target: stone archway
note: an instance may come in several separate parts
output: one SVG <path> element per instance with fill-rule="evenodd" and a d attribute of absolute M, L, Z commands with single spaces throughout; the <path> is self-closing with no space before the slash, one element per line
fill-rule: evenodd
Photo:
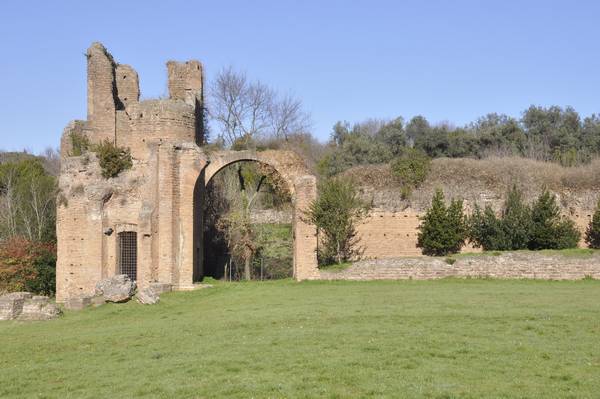
<path fill-rule="evenodd" d="M 226 166 L 243 161 L 252 161 L 265 164 L 273 168 L 287 183 L 291 193 L 293 212 L 292 226 L 293 234 L 293 275 L 296 280 L 318 278 L 317 259 L 317 239 L 315 227 L 305 222 L 302 216 L 309 205 L 316 197 L 316 178 L 308 172 L 302 160 L 293 152 L 272 150 L 264 151 L 220 151 L 206 154 L 197 147 L 191 146 L 179 147 L 178 167 L 181 177 L 177 203 L 179 207 L 179 254 L 176 268 L 179 269 L 177 286 L 181 289 L 191 288 L 196 277 L 202 274 L 203 262 L 203 219 L 200 214 L 204 198 L 204 189 L 213 176 Z"/>

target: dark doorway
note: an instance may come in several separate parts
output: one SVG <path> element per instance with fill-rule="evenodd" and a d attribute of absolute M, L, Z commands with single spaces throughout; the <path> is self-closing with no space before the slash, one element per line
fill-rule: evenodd
<path fill-rule="evenodd" d="M 126 231 L 118 234 L 119 274 L 125 274 L 133 281 L 137 281 L 137 232 Z"/>

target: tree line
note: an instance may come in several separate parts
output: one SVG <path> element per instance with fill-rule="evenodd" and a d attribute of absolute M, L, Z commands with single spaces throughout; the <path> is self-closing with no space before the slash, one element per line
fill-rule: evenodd
<path fill-rule="evenodd" d="M 371 120 L 351 125 L 346 122 L 339 122 L 335 124 L 326 152 L 319 162 L 319 171 L 325 175 L 331 176 L 357 165 L 387 163 L 400 155 L 407 147 L 418 150 L 432 158 L 444 157 L 457 158 L 465 157 L 476 158 L 483 158 L 491 156 L 518 156 L 543 161 L 557 162 L 564 166 L 572 166 L 587 162 L 600 153 L 600 116 L 594 115 L 583 118 L 571 107 L 563 108 L 556 106 L 546 107 L 532 106 L 523 112 L 519 119 L 500 114 L 491 113 L 463 127 L 457 127 L 447 123 L 433 125 L 423 116 L 412 117 L 407 123 L 400 117 L 390 121 Z"/>
<path fill-rule="evenodd" d="M 29 291 L 52 296 L 55 290 L 55 270 L 56 252 L 55 239 L 57 184 L 56 178 L 52 173 L 57 172 L 58 160 L 56 152 L 50 151 L 43 157 L 35 157 L 28 154 L 0 154 L 4 160 L 0 165 L 0 294 L 4 291 Z"/>
<path fill-rule="evenodd" d="M 211 145 L 223 148 L 242 149 L 283 148 L 295 150 L 306 158 L 322 176 L 332 176 L 358 165 L 388 163 L 405 153 L 408 148 L 416 150 L 431 158 L 446 157 L 458 158 L 462 157 L 481 158 L 492 156 L 517 156 L 569 166 L 585 163 L 600 154 L 600 115 L 583 116 L 571 107 L 551 106 L 547 107 L 532 105 L 516 117 L 491 112 L 464 126 L 456 126 L 448 122 L 433 123 L 420 114 L 406 121 L 402 116 L 389 120 L 371 119 L 354 124 L 344 121 L 337 122 L 333 127 L 328 142 L 320 143 L 311 133 L 311 118 L 304 108 L 301 100 L 289 94 L 283 95 L 258 80 L 252 81 L 243 73 L 227 67 L 219 73 L 208 89 L 207 106 L 212 136 Z"/>

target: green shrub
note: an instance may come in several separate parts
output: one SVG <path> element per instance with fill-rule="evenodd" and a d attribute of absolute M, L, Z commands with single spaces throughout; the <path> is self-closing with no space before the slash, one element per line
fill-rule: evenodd
<path fill-rule="evenodd" d="M 256 233 L 256 241 L 258 249 L 252 260 L 252 276 L 258 279 L 261 275 L 261 266 L 263 279 L 276 279 L 289 278 L 293 277 L 293 239 L 292 224 L 275 224 L 266 223 L 262 224 L 254 224 L 253 226 Z"/>
<path fill-rule="evenodd" d="M 515 250 L 524 249 L 528 247 L 531 224 L 530 209 L 523 201 L 522 193 L 514 186 L 508 193 L 500 218 L 498 218 L 492 208 L 488 205 L 482 213 L 478 205 L 469 219 L 469 240 L 477 247 L 482 247 L 485 251 L 496 250 Z"/>
<path fill-rule="evenodd" d="M 514 186 L 508 193 L 500 218 L 497 217 L 491 207 L 486 207 L 483 213 L 477 206 L 469 219 L 469 240 L 477 247 L 482 247 L 485 251 L 496 250 L 512 250 L 529 249 L 533 250 L 574 248 L 578 245 L 580 234 L 573 221 L 562 217 L 554 196 L 545 190 L 530 208 L 523 201 L 521 192 Z"/>
<path fill-rule="evenodd" d="M 590 248 L 600 249 L 600 199 L 595 211 L 592 219 L 586 230 L 585 239 L 586 242 Z"/>
<path fill-rule="evenodd" d="M 82 155 L 89 150 L 90 146 L 89 138 L 85 134 L 73 131 L 69 135 L 71 142 L 71 149 L 70 156 L 78 156 Z"/>
<path fill-rule="evenodd" d="M 319 247 L 318 257 L 321 265 L 346 262 L 359 253 L 356 227 L 357 223 L 367 215 L 368 207 L 359 197 L 357 188 L 352 181 L 348 179 L 337 178 L 324 180 L 319 185 L 319 197 L 310 206 L 306 214 L 308 221 L 316 226 L 320 235 L 323 239 L 323 243 Z"/>
<path fill-rule="evenodd" d="M 492 208 L 488 204 L 483 211 L 476 205 L 472 214 L 468 219 L 469 240 L 476 247 L 481 247 L 485 251 L 506 249 L 507 241 L 503 227 L 503 220 L 497 218 Z"/>
<path fill-rule="evenodd" d="M 580 238 L 580 234 L 572 220 L 561 217 L 559 208 L 556 202 L 556 198 L 547 190 L 544 191 L 533 205 L 531 211 L 530 239 L 527 247 L 532 250 L 549 249 L 560 249 L 573 248 L 577 247 Z"/>
<path fill-rule="evenodd" d="M 463 205 L 462 200 L 452 200 L 450 205 L 446 207 L 444 195 L 441 190 L 437 190 L 433 198 L 431 207 L 427 211 L 422 220 L 419 230 L 417 246 L 422 249 L 423 254 L 435 256 L 444 256 L 459 252 L 463 245 L 467 237 L 468 230 L 463 211 Z"/>
<path fill-rule="evenodd" d="M 388 163 L 393 157 L 391 144 L 385 143 L 367 132 L 362 124 L 357 124 L 351 127 L 348 123 L 337 122 L 333 129 L 332 138 L 332 145 L 318 163 L 317 168 L 320 174 L 324 176 L 331 177 L 357 165 Z M 390 135 L 386 134 L 383 135 L 389 139 Z"/>
<path fill-rule="evenodd" d="M 412 190 L 424 182 L 431 168 L 431 160 L 424 152 L 411 148 L 404 148 L 400 157 L 396 158 L 389 164 L 393 175 L 402 185 L 402 197 L 407 198 Z"/>
<path fill-rule="evenodd" d="M 54 244 L 47 244 L 30 241 L 23 238 L 14 238 L 0 243 L 0 292 L 27 291 L 39 294 L 48 295 L 53 295 L 55 292 L 55 274 L 56 250 Z"/>
<path fill-rule="evenodd" d="M 102 172 L 102 176 L 105 178 L 112 178 L 118 176 L 123 171 L 132 168 L 132 160 L 129 148 L 118 147 L 109 140 L 105 140 L 94 149 L 97 154 Z"/>
<path fill-rule="evenodd" d="M 530 239 L 531 211 L 528 205 L 524 202 L 522 193 L 514 184 L 512 188 L 508 193 L 502 212 L 502 229 L 505 236 L 505 246 L 502 248 L 494 248 L 498 250 L 517 250 L 526 248 Z"/>
<path fill-rule="evenodd" d="M 554 229 L 555 235 L 554 246 L 547 249 L 562 249 L 577 248 L 581 238 L 581 234 L 576 225 L 573 221 L 567 218 L 561 218 L 561 220 L 555 225 Z"/>

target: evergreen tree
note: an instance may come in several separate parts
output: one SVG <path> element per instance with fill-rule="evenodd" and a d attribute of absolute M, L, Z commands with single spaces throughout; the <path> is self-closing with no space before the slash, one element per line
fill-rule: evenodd
<path fill-rule="evenodd" d="M 555 198 L 548 190 L 544 190 L 532 207 L 530 232 L 531 238 L 528 245 L 529 249 L 536 250 L 553 248 L 555 241 L 553 224 L 560 216 L 560 212 Z"/>
<path fill-rule="evenodd" d="M 485 207 L 484 211 L 482 212 L 480 207 L 476 205 L 474 210 L 469 219 L 469 240 L 476 247 L 481 247 L 484 251 L 495 250 L 503 250 L 507 246 L 506 241 L 505 233 L 502 220 L 497 218 L 495 213 L 489 205 Z"/>
<path fill-rule="evenodd" d="M 444 195 L 441 190 L 437 190 L 432 200 L 431 206 L 426 213 L 419 228 L 418 241 L 417 246 L 422 249 L 423 254 L 434 256 L 444 256 L 448 254 L 459 252 L 466 238 L 467 232 L 462 206 L 462 201 L 456 200 L 451 202 L 450 206 L 446 208 Z"/>
<path fill-rule="evenodd" d="M 554 244 L 553 249 L 559 249 L 576 248 L 581 238 L 581 234 L 572 220 L 565 218 L 561 218 L 559 222 L 555 226 L 555 240 Z"/>
<path fill-rule="evenodd" d="M 466 240 L 468 232 L 466 220 L 463 210 L 463 203 L 462 199 L 453 199 L 450 204 L 447 210 L 448 226 L 450 239 L 448 243 L 448 247 L 449 253 L 459 253 Z"/>
<path fill-rule="evenodd" d="M 551 194 L 548 190 L 544 191 L 532 207 L 531 214 L 531 219 L 530 238 L 528 248 L 533 250 L 548 249 L 557 249 L 572 248 L 577 246 L 580 236 L 579 232 L 572 221 L 561 217 L 555 196 Z"/>
<path fill-rule="evenodd" d="M 531 222 L 531 213 L 529 208 L 523 201 L 523 197 L 521 191 L 514 184 L 512 188 L 508 193 L 502 214 L 502 228 L 505 240 L 504 250 L 515 250 L 527 248 L 529 237 L 529 233 Z"/>
<path fill-rule="evenodd" d="M 588 226 L 585 236 L 585 240 L 589 247 L 596 249 L 600 249 L 600 200 L 599 200 L 595 211 L 593 217 Z"/>
<path fill-rule="evenodd" d="M 386 145 L 391 152 L 393 156 L 401 156 L 406 146 L 406 137 L 403 126 L 404 122 L 402 117 L 399 117 L 383 125 L 380 130 L 376 133 L 375 138 L 378 141 Z"/>

